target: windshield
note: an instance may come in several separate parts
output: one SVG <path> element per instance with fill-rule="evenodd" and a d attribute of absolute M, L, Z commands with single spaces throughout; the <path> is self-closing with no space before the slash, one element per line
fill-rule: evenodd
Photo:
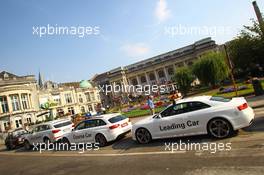
<path fill-rule="evenodd" d="M 54 125 L 55 128 L 58 128 L 70 125 L 72 125 L 72 122 L 71 121 L 68 121 L 64 122 L 57 124 Z"/>
<path fill-rule="evenodd" d="M 224 102 L 228 102 L 232 100 L 229 98 L 222 97 L 216 96 L 214 96 L 210 98 L 211 101 L 215 101 Z"/>
<path fill-rule="evenodd" d="M 119 115 L 114 117 L 113 117 L 108 120 L 110 123 L 115 123 L 123 120 L 127 118 L 127 117 L 123 115 Z"/>

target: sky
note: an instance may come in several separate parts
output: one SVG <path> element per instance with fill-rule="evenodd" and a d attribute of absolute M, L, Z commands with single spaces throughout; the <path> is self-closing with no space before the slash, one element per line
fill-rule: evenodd
<path fill-rule="evenodd" d="M 19 75 L 37 75 L 40 71 L 45 80 L 49 80 L 59 82 L 69 82 L 92 78 L 96 74 L 102 73 L 120 66 L 124 66 L 191 44 L 196 41 L 210 36 L 217 44 L 221 44 L 232 39 L 237 36 L 243 25 L 251 25 L 250 19 L 256 19 L 251 0 L 148 0 L 47 0 L 43 1 L 37 0 L 0 0 L 0 19 L 1 23 L 0 32 L 0 71 L 7 71 Z M 73 32 L 69 34 L 59 34 L 54 32 L 56 27 L 66 27 Z M 264 1 L 257 0 L 260 10 L 264 12 Z M 54 31 L 50 30 L 50 34 L 47 34 L 48 26 L 53 27 Z M 89 30 L 84 36 L 82 32 L 84 28 Z"/>

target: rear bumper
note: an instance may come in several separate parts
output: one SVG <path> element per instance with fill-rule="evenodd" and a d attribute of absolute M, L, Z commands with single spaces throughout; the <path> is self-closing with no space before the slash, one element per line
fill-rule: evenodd
<path fill-rule="evenodd" d="M 251 125 L 253 123 L 255 115 L 254 110 L 250 107 L 248 107 L 248 108 L 242 111 L 239 111 L 239 113 L 238 117 L 237 117 L 232 121 L 234 129 L 235 130 L 247 127 Z"/>
<path fill-rule="evenodd" d="M 130 123 L 125 127 L 123 128 L 119 128 L 109 134 L 106 139 L 108 140 L 106 141 L 113 141 L 117 139 L 118 137 L 123 136 L 130 132 L 132 127 L 131 123 Z"/>

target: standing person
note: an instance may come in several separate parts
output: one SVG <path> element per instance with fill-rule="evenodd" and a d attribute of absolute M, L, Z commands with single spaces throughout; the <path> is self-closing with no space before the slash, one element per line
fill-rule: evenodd
<path fill-rule="evenodd" d="M 147 104 L 148 104 L 151 114 L 154 115 L 155 113 L 155 106 L 153 101 L 153 97 L 152 96 L 148 96 Z"/>

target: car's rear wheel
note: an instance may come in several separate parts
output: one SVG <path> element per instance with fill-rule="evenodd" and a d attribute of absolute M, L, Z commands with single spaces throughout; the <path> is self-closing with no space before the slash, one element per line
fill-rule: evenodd
<path fill-rule="evenodd" d="M 25 140 L 24 145 L 25 150 L 31 150 L 32 146 L 30 144 L 28 140 Z"/>
<path fill-rule="evenodd" d="M 65 138 L 62 138 L 61 142 L 63 143 L 62 148 L 62 150 L 70 150 L 71 143 L 70 142 L 67 138 L 63 137 Z M 65 148 L 65 146 L 66 146 L 66 147 Z"/>
<path fill-rule="evenodd" d="M 207 126 L 208 135 L 209 133 L 212 137 L 217 138 L 219 139 L 224 138 L 231 136 L 234 132 L 232 125 L 225 119 L 221 118 L 217 118 L 210 120 Z"/>
<path fill-rule="evenodd" d="M 51 142 L 49 138 L 47 137 L 46 136 L 43 140 L 43 141 L 45 145 L 46 150 L 49 146 Z"/>
<path fill-rule="evenodd" d="M 140 129 L 137 129 L 135 134 L 136 138 L 137 141 L 142 144 L 146 144 L 150 142 L 151 142 L 152 138 L 151 134 L 150 133 L 147 129 L 143 128 L 138 128 Z"/>
<path fill-rule="evenodd" d="M 6 145 L 7 150 L 12 150 L 14 148 L 9 144 Z"/>
<path fill-rule="evenodd" d="M 106 146 L 107 142 L 107 141 L 104 135 L 100 134 L 97 134 L 95 137 L 95 142 L 99 144 L 100 147 L 102 147 Z"/>

